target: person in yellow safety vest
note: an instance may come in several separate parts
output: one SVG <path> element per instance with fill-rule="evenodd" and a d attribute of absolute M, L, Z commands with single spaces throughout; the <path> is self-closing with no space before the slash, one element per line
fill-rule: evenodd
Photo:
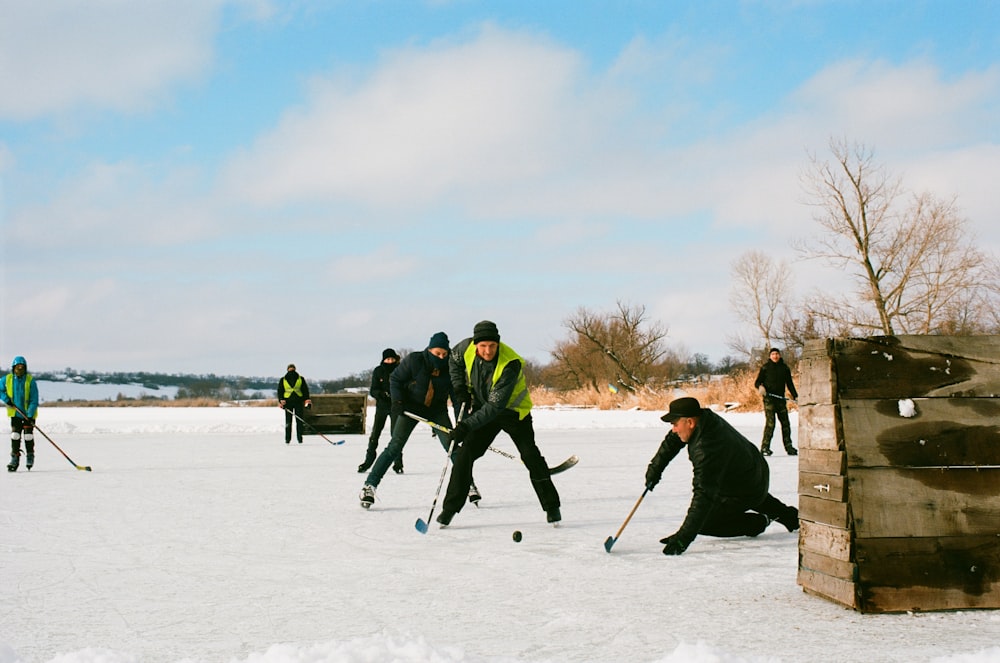
<path fill-rule="evenodd" d="M 25 358 L 17 355 L 12 362 L 11 373 L 7 374 L 3 381 L 4 388 L 0 393 L 0 398 L 7 407 L 7 413 L 11 421 L 11 458 L 7 468 L 9 472 L 16 472 L 19 466 L 21 441 L 23 438 L 26 454 L 26 467 L 30 470 L 34 463 L 34 425 L 39 403 L 38 389 L 32 375 L 28 372 Z"/>
<path fill-rule="evenodd" d="M 303 439 L 303 422 L 306 413 L 306 409 L 311 408 L 312 404 L 307 383 L 303 377 L 297 373 L 295 365 L 289 363 L 285 376 L 279 380 L 277 391 L 279 405 L 285 412 L 285 431 L 284 438 L 286 444 L 290 444 L 292 431 L 293 419 L 298 419 L 295 428 L 297 440 L 301 445 Z"/>
<path fill-rule="evenodd" d="M 474 462 L 482 457 L 501 431 L 510 436 L 529 472 L 531 483 L 548 522 L 557 525 L 561 520 L 559 495 L 552 481 L 550 471 L 536 444 L 531 414 L 532 405 L 523 370 L 524 361 L 514 350 L 500 341 L 500 334 L 495 323 L 485 320 L 475 324 L 473 336 L 457 343 L 451 355 L 449 368 L 456 401 L 468 414 L 457 423 L 449 438 L 460 445 L 453 457 L 454 464 L 438 522 L 443 527 L 448 526 L 455 514 L 461 510 L 470 487 Z"/>

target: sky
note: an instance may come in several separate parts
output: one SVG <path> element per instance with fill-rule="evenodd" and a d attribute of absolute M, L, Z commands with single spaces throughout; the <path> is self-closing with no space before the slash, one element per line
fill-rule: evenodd
<path fill-rule="evenodd" d="M 547 364 L 555 344 L 569 337 L 565 321 L 580 310 L 612 312 L 619 302 L 645 308 L 647 320 L 667 327 L 666 345 L 680 354 L 702 353 L 715 362 L 733 353 L 726 341 L 746 328 L 729 306 L 732 263 L 748 251 L 763 251 L 792 267 L 794 300 L 820 285 L 837 287 L 844 273 L 800 258 L 792 243 L 819 232 L 801 182 L 812 158 L 828 159 L 831 139 L 863 144 L 911 190 L 955 200 L 981 250 L 1000 254 L 995 181 L 1000 159 L 1000 6 L 995 2 L 767 0 L 734 2 L 474 1 L 87 0 L 34 3 L 0 0 L 0 366 L 23 354 L 32 368 L 276 376 L 292 361 L 307 378 L 330 379 L 371 369 L 385 348 L 422 349 L 439 329 L 458 342 L 483 318 L 497 322 L 503 340 L 528 359 Z"/>
<path fill-rule="evenodd" d="M 405 473 L 386 475 L 370 511 L 358 506 L 366 435 L 347 435 L 343 445 L 331 446 L 315 435 L 286 447 L 278 408 L 151 408 L 45 408 L 42 428 L 69 458 L 93 471 L 77 471 L 49 442 L 39 439 L 32 471 L 0 472 L 0 588 L 0 663 L 579 663 L 786 663 L 830 660 L 875 663 L 997 663 L 1000 659 L 1000 610 L 911 611 L 899 614 L 862 614 L 806 592 L 797 584 L 798 536 L 774 522 L 759 537 L 727 539 L 698 536 L 682 556 L 665 557 L 659 540 L 681 526 L 691 497 L 691 464 L 683 452 L 667 468 L 659 484 L 639 502 L 646 466 L 667 429 L 658 412 L 536 408 L 533 414 L 539 447 L 550 466 L 575 453 L 580 464 L 552 478 L 561 497 L 561 527 L 548 526 L 522 463 L 487 453 L 473 470 L 484 500 L 461 510 L 445 530 L 433 524 L 423 536 L 414 529 L 417 518 L 428 521 L 446 456 L 425 428 L 416 429 L 404 451 Z M 769 459 L 771 493 L 787 504 L 796 503 L 798 461 L 779 449 Z M 761 412 L 722 415 L 750 440 L 758 440 L 765 418 Z M 493 443 L 502 451 L 516 450 L 505 434 Z M 617 537 L 609 554 L 602 545 L 609 536 Z"/>

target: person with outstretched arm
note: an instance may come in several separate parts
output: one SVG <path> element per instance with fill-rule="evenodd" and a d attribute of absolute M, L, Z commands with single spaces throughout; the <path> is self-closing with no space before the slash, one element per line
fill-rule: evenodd
<path fill-rule="evenodd" d="M 773 453 L 770 448 L 774 430 L 776 417 L 780 422 L 783 445 L 788 456 L 798 455 L 791 438 L 791 428 L 785 395 L 786 387 L 793 400 L 797 400 L 798 395 L 792 379 L 791 370 L 783 360 L 779 348 L 770 348 L 769 360 L 761 366 L 754 384 L 762 397 L 765 415 L 765 424 L 760 451 L 762 455 L 769 456 Z"/>
<path fill-rule="evenodd" d="M 696 398 L 684 397 L 671 401 L 668 412 L 660 419 L 671 424 L 671 428 L 647 467 L 645 478 L 647 490 L 652 491 L 659 482 L 666 467 L 681 450 L 686 448 L 693 469 L 692 498 L 683 523 L 676 532 L 660 540 L 665 555 L 681 555 L 699 535 L 721 537 L 758 536 L 775 519 L 790 532 L 799 529 L 798 508 L 784 504 L 769 493 L 769 469 L 767 463 L 754 445 L 719 415 L 701 405 Z"/>

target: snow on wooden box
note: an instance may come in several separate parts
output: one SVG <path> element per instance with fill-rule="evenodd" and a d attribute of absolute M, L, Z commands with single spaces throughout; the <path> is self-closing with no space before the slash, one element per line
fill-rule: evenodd
<path fill-rule="evenodd" d="M 866 613 L 1000 607 L 1000 336 L 957 337 L 900 336 L 859 339 L 828 339 L 808 342 L 803 355 L 800 397 L 800 530 L 798 583 L 807 591 Z"/>

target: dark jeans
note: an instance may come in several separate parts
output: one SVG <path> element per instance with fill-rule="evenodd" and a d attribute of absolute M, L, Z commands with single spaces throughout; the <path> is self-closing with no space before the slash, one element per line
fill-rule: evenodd
<path fill-rule="evenodd" d="M 559 495 L 550 477 L 549 469 L 536 444 L 531 414 L 520 421 L 516 412 L 509 410 L 501 414 L 498 418 L 484 426 L 471 432 L 454 455 L 454 464 L 442 508 L 444 512 L 458 513 L 465 502 L 471 483 L 474 462 L 484 455 L 489 447 L 500 432 L 505 432 L 512 439 L 529 474 L 533 488 L 544 511 L 560 507 Z"/>
<path fill-rule="evenodd" d="M 378 456 L 364 484 L 377 487 L 389 468 L 401 455 L 404 447 L 418 422 L 406 415 L 397 417 L 392 429 L 392 437 L 388 445 Z M 427 416 L 428 419 L 445 427 L 452 428 L 446 410 Z M 446 452 L 450 447 L 450 442 L 447 435 L 442 432 L 433 430 Z"/>
<path fill-rule="evenodd" d="M 777 418 L 780 423 L 783 444 L 786 450 L 793 448 L 791 433 L 791 427 L 786 404 L 783 400 L 779 400 L 769 396 L 764 396 L 763 401 L 765 416 L 765 425 L 763 433 L 761 448 L 763 450 L 769 450 L 775 427 L 775 419 Z"/>

